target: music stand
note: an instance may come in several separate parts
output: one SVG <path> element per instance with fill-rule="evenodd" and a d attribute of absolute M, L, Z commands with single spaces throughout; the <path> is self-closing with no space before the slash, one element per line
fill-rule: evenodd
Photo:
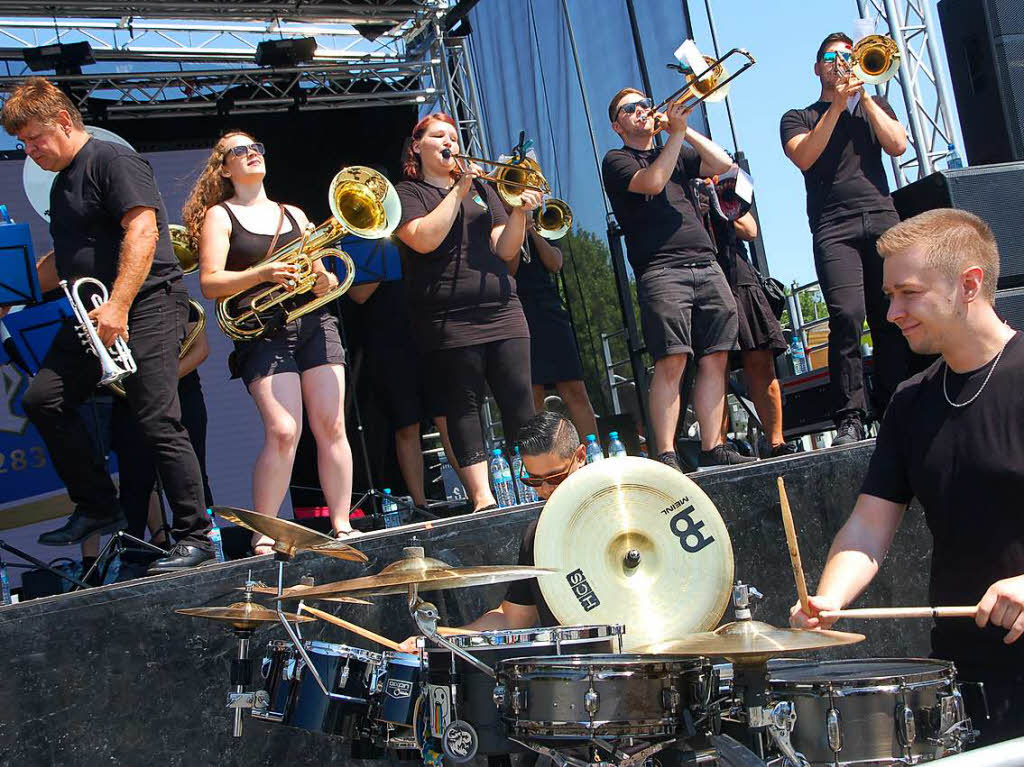
<path fill-rule="evenodd" d="M 353 285 L 377 282 L 396 281 L 402 278 L 401 256 L 397 245 L 389 238 L 370 240 L 351 235 L 341 239 L 337 246 L 348 254 L 356 268 L 356 272 Z M 346 275 L 340 270 L 340 262 L 332 257 L 324 258 L 325 266 L 342 281 Z"/>
<path fill-rule="evenodd" d="M 20 305 L 39 302 L 42 297 L 36 266 L 34 249 L 28 224 L 0 224 L 0 306 Z"/>

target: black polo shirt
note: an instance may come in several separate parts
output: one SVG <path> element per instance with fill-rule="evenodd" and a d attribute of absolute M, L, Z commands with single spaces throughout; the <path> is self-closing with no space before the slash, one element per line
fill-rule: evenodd
<path fill-rule="evenodd" d="M 812 230 L 829 221 L 868 211 L 894 211 L 884 167 L 881 147 L 865 114 L 863 97 L 852 113 L 844 109 L 823 152 L 812 166 L 803 172 L 807 198 L 806 205 L 809 222 Z M 781 119 L 780 134 L 783 147 L 795 136 L 811 131 L 823 117 L 831 104 L 826 101 L 818 101 L 805 108 L 788 110 Z M 884 97 L 872 94 L 871 98 L 892 118 L 896 119 L 895 113 Z"/>
<path fill-rule="evenodd" d="M 117 274 L 124 231 L 121 222 L 125 213 L 133 207 L 148 207 L 155 211 L 159 234 L 150 271 L 139 290 L 140 294 L 164 282 L 181 277 L 182 273 L 170 241 L 166 211 L 150 163 L 133 150 L 122 145 L 91 138 L 81 149 L 68 166 L 57 174 L 50 191 L 50 231 L 54 246 L 56 270 L 61 279 L 71 280 L 85 276 L 96 277 L 111 290 Z"/>

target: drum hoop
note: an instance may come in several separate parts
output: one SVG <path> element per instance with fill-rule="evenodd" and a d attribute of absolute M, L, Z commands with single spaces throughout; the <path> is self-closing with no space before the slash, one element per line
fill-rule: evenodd
<path fill-rule="evenodd" d="M 581 644 L 610 639 L 625 633 L 625 627 L 620 624 L 589 624 L 591 625 L 546 627 L 524 629 L 488 631 L 447 637 L 448 641 L 463 649 L 475 651 L 485 651 L 507 649 L 513 647 L 553 646 L 557 644 Z M 446 648 L 430 647 L 427 652 L 437 652 L 450 653 Z"/>
<path fill-rule="evenodd" d="M 689 671 L 701 669 L 707 665 L 705 659 L 698 657 L 682 657 L 669 655 L 617 654 L 596 654 L 592 655 L 527 656 L 504 659 L 498 662 L 499 672 L 514 668 L 529 672 L 531 670 L 574 670 L 591 669 L 592 673 L 598 673 L 602 670 L 619 672 L 634 669 L 638 670 L 653 667 L 663 667 L 675 671 Z"/>
<path fill-rule="evenodd" d="M 808 665 L 821 667 L 821 676 L 813 679 L 791 680 L 782 680 L 770 677 L 768 686 L 774 691 L 784 691 L 799 692 L 806 695 L 829 694 L 840 697 L 878 693 L 893 694 L 903 690 L 913 690 L 937 686 L 955 681 L 955 671 L 951 662 L 932 659 L 898 658 L 885 659 L 852 659 L 829 661 L 809 662 Z M 872 676 L 868 666 L 862 676 L 843 679 L 829 679 L 826 674 L 826 668 L 841 668 L 845 665 L 865 664 L 866 660 L 880 660 L 888 663 L 901 662 L 931 666 L 917 671 Z"/>
<path fill-rule="evenodd" d="M 367 663 L 381 663 L 382 654 L 371 651 L 342 644 L 332 643 L 315 640 L 307 640 L 303 644 L 307 652 L 332 657 L 340 657 L 352 659 Z"/>

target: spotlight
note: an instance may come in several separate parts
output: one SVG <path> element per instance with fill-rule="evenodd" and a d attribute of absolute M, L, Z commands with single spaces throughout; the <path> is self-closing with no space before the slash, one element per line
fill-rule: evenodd
<path fill-rule="evenodd" d="M 259 66 L 273 66 L 277 67 L 292 66 L 313 61 L 317 43 L 314 37 L 262 41 L 258 44 L 254 62 Z"/>
<path fill-rule="evenodd" d="M 395 25 L 391 23 L 357 23 L 352 25 L 355 30 L 365 39 L 372 42 L 384 34 L 388 34 Z"/>
<path fill-rule="evenodd" d="M 30 70 L 34 72 L 54 70 L 57 75 L 64 75 L 81 74 L 81 66 L 95 63 L 91 45 L 86 41 L 67 44 L 61 43 L 39 47 L 23 49 L 23 58 Z"/>

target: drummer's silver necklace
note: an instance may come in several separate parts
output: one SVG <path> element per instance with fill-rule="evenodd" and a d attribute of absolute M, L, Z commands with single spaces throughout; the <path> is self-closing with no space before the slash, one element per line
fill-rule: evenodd
<path fill-rule="evenodd" d="M 1013 337 L 1012 335 L 1006 341 L 994 359 L 992 364 L 981 386 L 975 394 L 966 401 L 962 403 L 956 403 L 950 397 L 947 390 L 947 380 L 949 368 L 948 363 L 945 363 L 943 378 L 943 391 L 946 401 L 951 407 L 958 408 L 962 408 L 969 405 L 978 398 L 986 386 L 994 371 L 1009 341 Z"/>

